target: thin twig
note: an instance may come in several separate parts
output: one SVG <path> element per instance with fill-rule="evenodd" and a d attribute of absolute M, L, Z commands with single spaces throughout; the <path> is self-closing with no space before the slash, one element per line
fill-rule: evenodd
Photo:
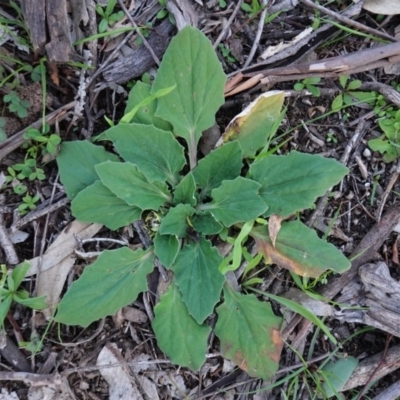
<path fill-rule="evenodd" d="M 147 48 L 151 55 L 154 61 L 157 65 L 158 66 L 160 65 L 160 61 L 156 55 L 146 39 L 141 32 L 138 26 L 131 15 L 130 14 L 122 0 L 118 0 L 118 2 L 120 6 L 125 13 L 131 23 L 135 28 L 137 33 L 143 42 L 144 46 Z"/>
<path fill-rule="evenodd" d="M 214 43 L 213 47 L 216 49 L 225 36 L 228 29 L 239 10 L 243 0 L 238 0 L 238 1 L 231 15 L 226 24 L 223 28 L 220 34 Z"/>
<path fill-rule="evenodd" d="M 300 2 L 309 7 L 316 9 L 329 16 L 337 20 L 342 23 L 352 27 L 356 29 L 370 34 L 392 42 L 396 42 L 395 38 L 387 34 L 366 26 L 365 25 L 355 21 L 340 14 L 330 10 L 324 7 L 314 3 L 310 0 L 300 0 Z"/>
<path fill-rule="evenodd" d="M 391 178 L 382 196 L 381 202 L 379 207 L 376 213 L 376 219 L 378 222 L 380 221 L 384 206 L 385 206 L 387 198 L 393 187 L 399 177 L 400 173 L 400 160 L 399 160 L 396 166 L 395 171 L 391 177 Z"/>
<path fill-rule="evenodd" d="M 18 257 L 12 242 L 7 232 L 5 225 L 4 217 L 3 213 L 0 213 L 0 244 L 4 251 L 6 258 L 8 264 L 13 265 L 18 265 L 19 261 Z M 3 204 L 5 200 L 5 196 L 0 194 L 0 204 Z"/>
<path fill-rule="evenodd" d="M 264 26 L 267 12 L 267 6 L 268 0 L 262 0 L 263 8 L 262 12 L 261 13 L 255 38 L 251 49 L 247 59 L 244 65 L 243 64 L 243 68 L 247 68 L 250 64 L 257 50 Z"/>

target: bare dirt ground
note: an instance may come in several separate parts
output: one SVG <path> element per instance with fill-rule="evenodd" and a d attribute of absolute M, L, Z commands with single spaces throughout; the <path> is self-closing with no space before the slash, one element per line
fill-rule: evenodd
<path fill-rule="evenodd" d="M 96 3 L 106 9 L 107 1 L 70 1 L 48 2 L 39 0 L 22 2 L 3 1 L 0 5 L 0 100 L 4 132 L 0 147 L 0 246 L 0 262 L 10 268 L 27 259 L 35 266 L 22 286 L 32 294 L 37 294 L 40 270 L 57 266 L 57 273 L 42 283 L 41 293 L 50 293 L 56 285 L 63 292 L 101 250 L 112 247 L 83 239 L 98 238 L 125 239 L 139 247 L 140 241 L 131 226 L 114 233 L 103 227 L 74 222 L 65 192 L 59 181 L 55 156 L 23 137 L 30 128 L 41 129 L 43 118 L 62 142 L 93 137 L 107 128 L 104 116 L 114 121 L 122 116 L 129 88 L 146 73 L 152 78 L 172 37 L 188 23 L 202 30 L 211 41 L 229 79 L 226 89 L 226 101 L 217 114 L 217 138 L 232 118 L 261 93 L 272 89 L 285 91 L 287 112 L 279 129 L 280 152 L 298 151 L 333 157 L 351 169 L 347 177 L 315 204 L 315 209 L 301 215 L 301 219 L 334 244 L 352 261 L 351 269 L 340 276 L 331 274 L 308 289 L 315 295 L 313 300 L 295 284 L 289 272 L 272 265 L 259 274 L 261 290 L 291 298 L 321 317 L 339 343 L 335 346 L 306 319 L 274 303 L 274 312 L 285 317 L 282 333 L 285 344 L 277 376 L 268 382 L 252 378 L 220 355 L 218 341 L 211 337 L 206 363 L 198 373 L 173 365 L 159 349 L 151 326 L 153 305 L 143 296 L 123 310 L 84 329 L 48 323 L 51 312 L 41 313 L 13 303 L 0 334 L 0 399 L 293 399 L 326 398 L 392 400 L 400 398 L 400 275 L 397 238 L 400 231 L 399 183 L 400 165 L 398 156 L 400 121 L 399 75 L 400 71 L 400 2 L 338 1 L 289 0 L 217 1 L 143 0 L 117 2 L 110 14 L 121 12 L 118 22 L 96 12 Z M 321 387 L 330 378 L 323 374 L 325 360 L 333 355 L 335 360 L 355 359 L 357 364 L 331 397 Z M 10 110 L 5 96 L 13 92 L 30 104 L 24 117 Z M 24 163 L 36 150 L 36 163 L 25 176 L 10 177 L 10 167 Z M 22 216 L 18 207 L 29 202 L 23 196 L 38 196 L 38 201 Z M 201 146 L 212 147 L 216 137 L 205 135 Z M 384 137 L 384 124 L 393 126 L 392 135 Z M 368 142 L 380 138 L 385 142 L 379 149 Z M 46 80 L 45 86 L 33 77 L 34 70 Z M 111 34 L 97 35 L 102 23 Z M 18 184 L 24 185 L 27 190 L 18 195 Z"/>

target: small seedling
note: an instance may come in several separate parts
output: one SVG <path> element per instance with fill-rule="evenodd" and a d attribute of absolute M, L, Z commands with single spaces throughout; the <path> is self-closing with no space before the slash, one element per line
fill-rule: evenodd
<path fill-rule="evenodd" d="M 19 118 L 23 118 L 27 117 L 28 113 L 28 108 L 30 107 L 30 103 L 29 102 L 25 100 L 21 100 L 18 95 L 16 91 L 11 91 L 11 92 L 3 97 L 3 101 L 6 103 L 10 103 L 8 107 L 9 111 L 16 114 Z"/>
<path fill-rule="evenodd" d="M 96 6 L 96 11 L 102 18 L 99 24 L 99 33 L 103 33 L 107 31 L 108 27 L 111 26 L 122 19 L 124 17 L 124 13 L 122 10 L 114 13 L 114 9 L 117 2 L 117 0 L 108 0 L 108 3 L 105 9 L 98 4 Z"/>
<path fill-rule="evenodd" d="M 36 209 L 36 204 L 40 199 L 41 198 L 37 195 L 32 197 L 28 194 L 22 198 L 23 203 L 18 206 L 18 210 L 22 216 L 23 215 L 24 215 L 30 211 Z"/>
<path fill-rule="evenodd" d="M 241 8 L 244 11 L 248 13 L 250 18 L 252 18 L 256 16 L 262 11 L 264 7 L 260 2 L 259 0 L 252 0 L 251 5 L 247 3 L 242 3 Z"/>
<path fill-rule="evenodd" d="M 319 83 L 320 83 L 321 79 L 320 77 L 310 77 L 306 78 L 300 82 L 299 82 L 294 85 L 294 89 L 297 91 L 300 91 L 304 89 L 308 90 L 313 96 L 318 97 L 320 96 L 320 89 L 316 86 L 315 85 Z"/>
<path fill-rule="evenodd" d="M 59 135 L 53 134 L 46 136 L 50 129 L 48 125 L 46 125 L 44 131 L 42 132 L 37 129 L 32 128 L 27 131 L 24 135 L 24 139 L 31 140 L 39 143 L 43 145 L 45 150 L 42 154 L 49 153 L 54 155 L 57 151 L 58 147 L 61 142 L 61 139 Z M 37 148 L 31 155 L 34 157 L 37 152 Z M 29 155 L 29 149 L 28 152 Z"/>
<path fill-rule="evenodd" d="M 344 92 L 336 96 L 333 101 L 331 107 L 332 111 L 337 111 L 341 110 L 344 105 L 350 105 L 354 102 L 353 98 L 359 93 L 366 93 L 362 92 L 355 92 L 355 90 L 359 88 L 363 83 L 359 80 L 355 80 L 348 82 L 349 76 L 345 75 L 341 75 L 339 79 L 340 84 L 343 88 Z"/>
<path fill-rule="evenodd" d="M 37 167 L 35 159 L 26 159 L 24 163 L 19 163 L 15 164 L 11 167 L 9 167 L 8 172 L 11 169 L 17 172 L 16 177 L 18 180 L 28 179 L 32 181 L 36 179 L 40 180 L 44 180 L 46 178 L 43 169 Z M 15 177 L 10 174 L 13 178 Z"/>
<path fill-rule="evenodd" d="M 337 138 L 336 137 L 335 133 L 334 133 L 330 131 L 330 132 L 327 133 L 327 137 L 326 142 L 328 143 L 332 143 L 337 144 L 338 142 Z"/>
<path fill-rule="evenodd" d="M 1 263 L 0 294 L 0 328 L 4 330 L 4 322 L 13 302 L 21 304 L 30 308 L 39 310 L 47 307 L 45 300 L 45 296 L 29 298 L 29 292 L 19 288 L 30 267 L 29 262 L 25 262 L 20 264 L 12 270 L 8 271 L 5 265 Z"/>
<path fill-rule="evenodd" d="M 218 45 L 218 47 L 221 53 L 222 57 L 226 60 L 228 64 L 232 64 L 237 61 L 235 57 L 231 54 L 231 50 L 225 45 L 221 43 L 221 44 Z"/>
<path fill-rule="evenodd" d="M 376 139 L 369 140 L 368 143 L 369 146 L 372 150 L 380 152 L 383 156 L 383 161 L 388 163 L 395 161 L 399 157 L 400 153 L 400 109 L 396 110 L 386 111 L 386 116 L 378 120 L 379 126 L 384 133 L 383 135 Z"/>

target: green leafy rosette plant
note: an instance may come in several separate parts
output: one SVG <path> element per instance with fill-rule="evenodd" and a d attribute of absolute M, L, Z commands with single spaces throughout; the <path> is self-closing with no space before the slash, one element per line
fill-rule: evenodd
<path fill-rule="evenodd" d="M 217 148 L 199 161 L 197 146 L 202 132 L 215 124 L 215 114 L 224 101 L 225 75 L 210 42 L 201 32 L 191 27 L 185 27 L 171 42 L 164 56 L 153 86 L 138 82 L 131 91 L 125 114 L 120 123 L 102 134 L 100 138 L 110 140 L 119 156 L 87 141 L 64 142 L 57 160 L 62 182 L 72 203 L 72 213 L 78 220 L 100 223 L 115 231 L 155 212 L 160 221 L 150 248 L 133 250 L 126 248 L 104 251 L 73 284 L 59 304 L 56 320 L 64 324 L 85 326 L 105 316 L 114 314 L 122 307 L 135 301 L 139 294 L 147 290 L 147 275 L 153 271 L 155 258 L 174 274 L 172 282 L 155 307 L 155 317 L 152 323 L 159 347 L 177 364 L 198 370 L 204 362 L 211 328 L 206 320 L 215 310 L 218 318 L 214 331 L 220 342 L 222 356 L 232 360 L 249 375 L 269 379 L 276 373 L 283 343 L 280 334 L 282 320 L 273 313 L 269 303 L 258 300 L 254 294 L 241 294 L 229 285 L 226 275 L 240 265 L 241 247 L 249 235 L 254 238 L 259 252 L 268 263 L 275 263 L 301 275 L 315 277 L 329 269 L 343 273 L 351 264 L 334 246 L 318 238 L 316 233 L 298 220 L 282 222 L 279 232 L 271 239 L 267 225 L 261 223 L 271 216 L 287 219 L 297 212 L 311 206 L 315 200 L 344 176 L 348 170 L 335 160 L 294 152 L 284 156 L 268 155 L 266 149 L 279 124 L 284 96 L 282 92 L 266 93 L 232 121 Z M 225 241 L 229 232 L 239 232 L 231 254 L 224 258 L 215 246 L 217 235 Z"/>

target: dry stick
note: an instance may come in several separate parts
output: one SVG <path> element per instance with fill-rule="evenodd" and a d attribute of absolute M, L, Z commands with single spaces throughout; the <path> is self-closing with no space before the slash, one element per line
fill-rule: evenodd
<path fill-rule="evenodd" d="M 23 137 L 24 134 L 28 129 L 33 128 L 39 129 L 43 124 L 43 118 L 41 118 L 35 122 L 12 136 L 5 141 L 0 143 L 0 160 L 4 159 L 7 155 L 24 143 L 26 141 Z M 66 118 L 69 110 L 74 108 L 77 102 L 73 101 L 69 103 L 52 112 L 45 117 L 45 123 L 51 125 L 58 121 L 58 122 Z"/>
<path fill-rule="evenodd" d="M 238 1 L 231 15 L 226 24 L 223 28 L 220 34 L 214 43 L 213 47 L 216 49 L 225 36 L 227 31 L 228 30 L 230 25 L 232 24 L 233 20 L 238 12 L 243 1 L 244 0 L 238 0 Z"/>
<path fill-rule="evenodd" d="M 0 212 L 0 244 L 4 251 L 6 258 L 7 263 L 11 265 L 15 265 L 19 263 L 19 260 L 17 254 L 15 250 L 12 242 L 8 235 L 5 225 L 4 219 L 4 215 Z M 4 194 L 0 195 L 0 204 L 5 202 L 5 198 Z"/>
<path fill-rule="evenodd" d="M 342 23 L 364 32 L 368 33 L 389 41 L 396 42 L 395 38 L 387 34 L 366 26 L 365 25 L 355 21 L 342 15 L 328 9 L 322 6 L 316 4 L 309 0 L 300 0 L 300 2 L 309 7 L 316 9 L 329 16 L 337 20 Z"/>
<path fill-rule="evenodd" d="M 334 277 L 321 291 L 320 294 L 327 299 L 332 299 L 357 275 L 359 267 L 369 261 L 380 247 L 388 235 L 400 221 L 400 208 L 397 206 L 392 206 L 382 218 L 381 221 L 376 223 L 372 229 L 367 233 L 355 249 L 349 258 L 354 258 L 351 265 L 351 268 L 338 277 Z M 308 327 L 305 332 L 310 330 L 312 326 L 312 322 L 303 319 L 304 325 Z M 295 341 L 300 343 L 303 338 L 296 337 Z M 302 336 L 306 337 L 306 333 Z"/>
<path fill-rule="evenodd" d="M 14 232 L 18 229 L 27 224 L 35 220 L 56 210 L 66 205 L 71 201 L 67 198 L 63 198 L 56 203 L 50 205 L 40 210 L 36 210 L 30 213 L 24 217 L 16 221 L 11 227 L 11 231 Z"/>
<path fill-rule="evenodd" d="M 248 67 L 253 59 L 254 56 L 258 47 L 261 36 L 264 26 L 264 21 L 266 16 L 267 10 L 267 6 L 268 0 L 262 0 L 263 7 L 264 7 L 261 13 L 255 39 L 247 59 L 245 63 L 242 68 L 244 69 Z"/>
<path fill-rule="evenodd" d="M 143 42 L 144 45 L 148 50 L 157 66 L 161 65 L 160 64 L 160 61 L 156 55 L 146 39 L 141 32 L 133 18 L 130 14 L 122 0 L 118 0 L 118 2 L 120 6 L 125 13 L 131 23 L 135 28 L 137 33 Z"/>
<path fill-rule="evenodd" d="M 399 160 L 396 166 L 395 171 L 391 177 L 391 178 L 382 196 L 381 204 L 380 205 L 376 213 L 377 222 L 378 221 L 380 221 L 383 209 L 386 203 L 387 198 L 398 178 L 400 174 L 400 160 Z"/>

